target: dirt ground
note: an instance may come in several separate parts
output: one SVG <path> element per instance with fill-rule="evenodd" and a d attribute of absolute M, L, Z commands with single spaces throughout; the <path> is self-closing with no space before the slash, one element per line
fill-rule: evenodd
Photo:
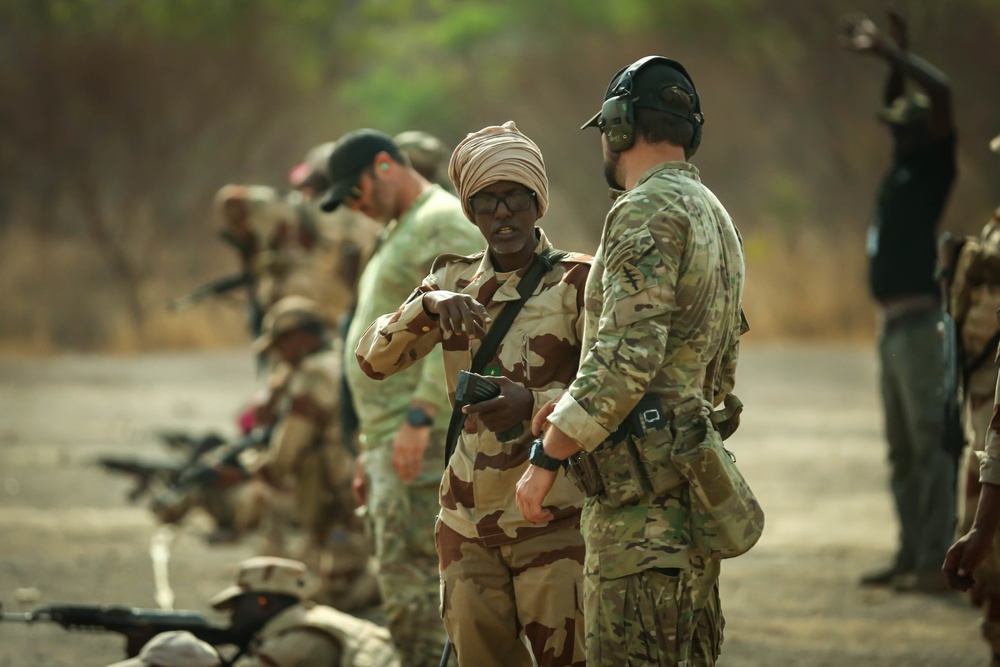
<path fill-rule="evenodd" d="M 890 560 L 897 530 L 887 488 L 887 467 L 877 400 L 874 357 L 871 349 L 784 345 L 746 348 L 736 390 L 747 406 L 742 428 L 730 443 L 767 514 L 766 534 L 751 553 L 723 564 L 722 597 L 727 622 L 722 667 L 920 666 L 974 667 L 988 664 L 986 648 L 978 637 L 978 614 L 958 595 L 932 596 L 860 589 L 855 583 L 862 572 Z M 130 483 L 91 464 L 98 454 L 139 452 L 167 456 L 155 435 L 158 429 L 232 432 L 235 409 L 253 389 L 253 370 L 245 352 L 146 356 L 131 358 L 85 356 L 0 361 L 0 600 L 7 611 L 25 611 L 36 603 L 100 603 L 156 607 L 149 545 L 158 525 L 144 507 L 124 501 Z M 56 667 L 103 666 L 122 657 L 123 639 L 113 634 L 69 632 L 51 624 L 0 624 L 0 667 Z M 219 624 L 226 620 L 208 609 L 206 600 L 229 584 L 236 564 L 255 550 L 253 539 L 234 546 L 208 546 L 203 539 L 208 523 L 196 517 L 183 527 L 174 544 L 169 570 L 177 608 L 200 611 Z"/>

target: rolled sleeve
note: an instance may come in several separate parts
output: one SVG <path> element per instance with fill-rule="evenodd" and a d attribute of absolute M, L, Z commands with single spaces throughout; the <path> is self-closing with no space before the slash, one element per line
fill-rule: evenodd
<path fill-rule="evenodd" d="M 558 402 L 548 421 L 554 425 L 578 443 L 587 451 L 593 451 L 598 445 L 609 437 L 610 433 L 575 400 L 571 394 L 565 393 Z"/>
<path fill-rule="evenodd" d="M 980 482 L 989 484 L 1000 485 L 1000 433 L 992 430 L 987 432 L 985 451 L 976 453 L 980 459 Z"/>

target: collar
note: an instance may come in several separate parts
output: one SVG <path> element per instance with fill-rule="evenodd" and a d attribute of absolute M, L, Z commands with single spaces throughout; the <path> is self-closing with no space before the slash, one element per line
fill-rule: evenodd
<path fill-rule="evenodd" d="M 651 179 L 664 172 L 670 171 L 675 172 L 684 177 L 692 179 L 700 182 L 700 173 L 697 167 L 690 163 L 681 161 L 673 161 L 659 164 L 643 174 L 637 182 L 634 189 Z"/>

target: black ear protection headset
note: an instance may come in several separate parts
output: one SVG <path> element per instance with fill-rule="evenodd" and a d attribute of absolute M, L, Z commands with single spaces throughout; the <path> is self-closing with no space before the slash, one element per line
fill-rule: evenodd
<path fill-rule="evenodd" d="M 704 119 L 700 106 L 700 100 L 692 80 L 683 66 L 676 61 L 662 56 L 647 56 L 620 71 L 613 80 L 618 78 L 618 83 L 615 89 L 602 105 L 600 127 L 604 133 L 610 150 L 620 152 L 628 149 L 635 144 L 635 110 L 632 91 L 633 80 L 641 70 L 652 63 L 664 64 L 680 72 L 691 86 L 692 110 L 686 113 L 658 106 L 657 109 L 685 119 L 692 123 L 694 131 L 689 145 L 685 147 L 692 155 L 700 143 Z"/>

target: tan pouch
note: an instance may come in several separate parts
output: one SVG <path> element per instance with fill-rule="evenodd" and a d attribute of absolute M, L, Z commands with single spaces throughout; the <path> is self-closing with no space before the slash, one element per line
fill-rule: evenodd
<path fill-rule="evenodd" d="M 721 436 L 712 426 L 708 416 L 696 414 L 677 424 L 675 443 L 671 459 L 679 472 L 689 483 L 691 508 L 690 525 L 694 546 L 712 558 L 723 559 L 738 556 L 750 550 L 760 538 L 764 525 L 764 514 L 755 496 L 736 465 L 734 455 L 723 447 Z"/>

